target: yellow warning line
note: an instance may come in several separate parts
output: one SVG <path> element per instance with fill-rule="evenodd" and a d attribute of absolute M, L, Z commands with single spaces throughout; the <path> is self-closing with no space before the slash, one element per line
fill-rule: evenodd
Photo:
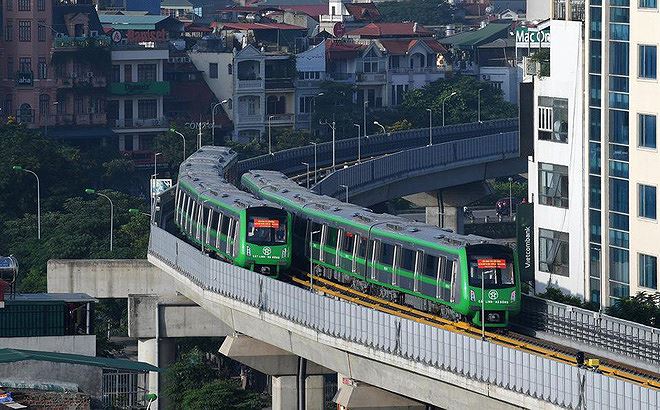
<path fill-rule="evenodd" d="M 328 280 L 321 277 L 313 276 L 314 290 L 383 312 L 439 328 L 466 335 L 475 338 L 481 338 L 481 331 L 466 323 L 462 322 L 454 322 L 435 315 L 406 306 L 401 305 L 372 295 L 365 294 L 354 289 Z M 576 367 L 576 359 L 572 356 L 491 332 L 485 332 L 486 338 L 495 343 L 553 359 Z M 601 373 L 618 377 L 651 388 L 660 389 L 660 382 L 602 364 L 598 369 Z M 310 287 L 309 281 L 296 277 L 292 277 L 294 282 L 306 287 Z M 326 285 L 321 287 L 319 283 Z"/>

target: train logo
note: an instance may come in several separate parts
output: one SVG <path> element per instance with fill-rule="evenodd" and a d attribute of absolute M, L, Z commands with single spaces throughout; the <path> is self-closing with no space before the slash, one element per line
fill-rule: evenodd
<path fill-rule="evenodd" d="M 272 251 L 270 247 L 264 247 L 263 250 L 263 254 L 266 256 L 270 256 Z"/>
<path fill-rule="evenodd" d="M 493 289 L 488 292 L 489 299 L 494 300 L 496 300 L 498 297 L 498 293 L 497 291 Z"/>

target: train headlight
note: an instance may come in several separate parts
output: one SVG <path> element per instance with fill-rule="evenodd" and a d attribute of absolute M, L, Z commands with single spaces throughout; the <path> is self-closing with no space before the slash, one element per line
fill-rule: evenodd
<path fill-rule="evenodd" d="M 517 301 L 516 300 L 516 292 L 515 290 L 511 293 L 510 300 L 513 302 Z"/>
<path fill-rule="evenodd" d="M 281 256 L 282 258 L 286 258 L 287 256 L 287 250 L 285 247 L 282 251 Z"/>
<path fill-rule="evenodd" d="M 488 313 L 486 316 L 486 320 L 487 322 L 496 323 L 500 321 L 500 313 Z"/>
<path fill-rule="evenodd" d="M 474 302 L 475 300 L 476 302 L 476 296 L 474 291 L 472 290 L 470 290 L 470 300 Z"/>

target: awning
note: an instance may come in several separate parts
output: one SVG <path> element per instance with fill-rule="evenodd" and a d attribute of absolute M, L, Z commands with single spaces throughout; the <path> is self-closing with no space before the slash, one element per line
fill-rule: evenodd
<path fill-rule="evenodd" d="M 481 29 L 473 31 L 467 31 L 451 36 L 438 40 L 442 44 L 457 48 L 468 48 L 477 47 L 483 44 L 489 43 L 498 38 L 507 37 L 511 24 L 509 23 L 490 23 Z"/>
<path fill-rule="evenodd" d="M 47 134 L 49 138 L 61 139 L 78 140 L 92 139 L 117 136 L 110 127 L 96 127 L 73 126 L 69 127 L 48 127 Z"/>
<path fill-rule="evenodd" d="M 25 350 L 4 348 L 6 349 L 0 349 L 0 363 L 9 363 L 30 360 L 64 363 L 84 365 L 106 368 L 145 372 L 152 371 L 159 372 L 164 370 L 147 363 L 122 359 L 109 358 L 62 353 Z"/>

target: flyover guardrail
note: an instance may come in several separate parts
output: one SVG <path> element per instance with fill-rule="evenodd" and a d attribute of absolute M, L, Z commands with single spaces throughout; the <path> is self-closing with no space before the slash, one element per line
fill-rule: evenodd
<path fill-rule="evenodd" d="M 152 225 L 149 247 L 149 256 L 158 260 L 199 287 L 200 293 L 212 292 L 264 312 L 284 319 L 296 325 L 302 326 L 326 337 L 317 339 L 326 343 L 335 338 L 365 346 L 374 351 L 396 356 L 473 380 L 483 382 L 567 408 L 594 409 L 652 409 L 660 403 L 660 391 L 601 374 L 595 371 L 566 364 L 535 355 L 388 314 L 341 300 L 335 300 L 206 256 L 195 247 Z M 375 354 L 373 360 L 385 360 L 383 355 Z"/>

